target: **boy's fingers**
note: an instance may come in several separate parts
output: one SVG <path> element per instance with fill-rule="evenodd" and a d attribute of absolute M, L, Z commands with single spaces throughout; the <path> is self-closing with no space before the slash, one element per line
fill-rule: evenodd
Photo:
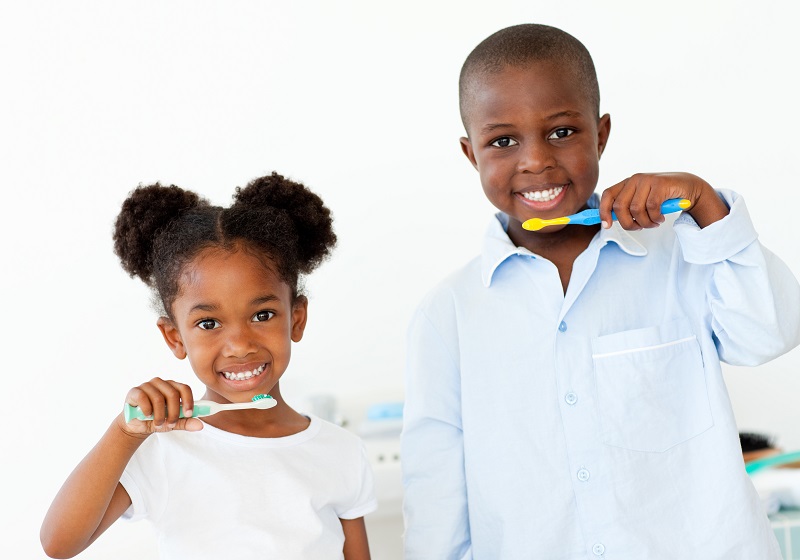
<path fill-rule="evenodd" d="M 627 230 L 637 230 L 642 228 L 637 225 L 633 215 L 632 216 L 630 206 L 635 190 L 635 178 L 630 178 L 625 183 L 625 187 L 617 195 L 614 200 L 612 207 L 620 226 Z"/>
<path fill-rule="evenodd" d="M 637 228 L 651 228 L 657 226 L 659 223 L 654 221 L 650 213 L 650 201 L 652 193 L 649 182 L 640 179 L 636 189 L 633 194 L 630 204 L 631 217 L 635 220 Z"/>
<path fill-rule="evenodd" d="M 616 193 L 624 184 L 624 181 L 603 191 L 601 195 L 599 207 L 601 223 L 604 228 L 610 228 L 613 221 L 612 214 L 613 203 L 615 199 Z"/>

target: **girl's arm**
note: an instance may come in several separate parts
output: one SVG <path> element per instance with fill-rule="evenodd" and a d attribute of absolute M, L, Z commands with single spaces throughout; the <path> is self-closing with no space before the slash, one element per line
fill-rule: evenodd
<path fill-rule="evenodd" d="M 131 500 L 119 481 L 126 466 L 136 450 L 146 439 L 147 435 L 131 434 L 123 429 L 124 420 L 121 414 L 114 421 L 96 445 L 73 471 L 57 494 L 46 515 L 40 531 L 40 537 L 45 553 L 52 558 L 71 558 L 84 550 L 115 521 L 119 518 L 130 505 Z"/>
<path fill-rule="evenodd" d="M 153 415 L 153 420 L 134 420 L 127 425 L 122 414 L 117 417 L 98 443 L 75 469 L 61 488 L 46 515 L 40 533 L 40 540 L 47 555 L 54 558 L 71 558 L 84 550 L 126 511 L 131 503 L 130 497 L 119 482 L 124 470 L 134 453 L 151 433 L 177 430 L 197 431 L 202 429 L 202 422 L 195 418 L 178 418 L 181 407 L 188 413 L 193 407 L 194 401 L 191 389 L 188 385 L 156 377 L 130 390 L 125 403 L 140 407 L 145 415 Z"/>
<path fill-rule="evenodd" d="M 343 551 L 345 560 L 370 560 L 370 553 L 365 525 L 363 516 L 355 519 L 340 519 L 343 529 L 345 538 Z"/>

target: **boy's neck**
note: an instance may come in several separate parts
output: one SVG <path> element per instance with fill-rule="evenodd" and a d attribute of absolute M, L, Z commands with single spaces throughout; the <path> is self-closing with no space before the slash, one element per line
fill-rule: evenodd
<path fill-rule="evenodd" d="M 530 232 L 523 229 L 520 224 L 513 221 L 509 224 L 507 233 L 516 246 L 523 247 L 537 255 L 552 262 L 558 269 L 564 293 L 566 293 L 574 261 L 589 245 L 591 241 L 599 230 L 600 226 L 567 225 L 551 234 L 543 232 Z"/>

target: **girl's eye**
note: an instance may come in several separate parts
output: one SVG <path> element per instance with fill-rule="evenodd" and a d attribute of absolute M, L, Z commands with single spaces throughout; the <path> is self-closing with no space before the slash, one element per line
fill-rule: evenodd
<path fill-rule="evenodd" d="M 549 137 L 550 140 L 565 138 L 573 134 L 574 130 L 567 128 L 559 128 L 554 131 Z"/>
<path fill-rule="evenodd" d="M 205 319 L 198 322 L 197 325 L 200 328 L 204 330 L 210 330 L 218 328 L 220 326 L 219 322 L 213 319 Z"/>
<path fill-rule="evenodd" d="M 512 138 L 508 137 L 501 137 L 491 142 L 491 146 L 502 148 L 510 147 L 518 144 L 518 142 Z"/>
<path fill-rule="evenodd" d="M 270 320 L 276 314 L 272 311 L 268 311 L 264 310 L 265 311 L 260 311 L 255 314 L 253 318 L 254 320 L 259 322 L 266 321 Z"/>

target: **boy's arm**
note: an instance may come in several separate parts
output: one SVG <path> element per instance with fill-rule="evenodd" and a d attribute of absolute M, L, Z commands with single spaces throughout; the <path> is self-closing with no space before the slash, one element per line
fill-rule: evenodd
<path fill-rule="evenodd" d="M 84 550 L 115 521 L 120 517 L 131 504 L 131 500 L 119 481 L 126 466 L 136 450 L 144 441 L 146 436 L 131 435 L 122 429 L 121 425 L 124 421 L 121 414 L 114 421 L 96 445 L 73 471 L 57 494 L 46 515 L 41 528 L 40 537 L 45 553 L 52 558 L 71 558 Z"/>
<path fill-rule="evenodd" d="M 691 264 L 686 269 L 681 281 L 687 290 L 699 285 L 705 285 L 711 324 L 720 358 L 729 364 L 753 366 L 764 363 L 792 349 L 800 343 L 800 285 L 785 263 L 761 245 L 742 198 L 734 192 L 722 190 L 718 194 L 731 210 L 727 217 L 701 229 L 687 217 L 681 216 L 674 224 L 684 261 Z"/>
<path fill-rule="evenodd" d="M 460 402 L 460 377 L 457 365 L 438 332 L 424 313 L 418 311 L 409 328 L 406 376 L 406 392 L 403 415 L 403 431 L 401 439 L 401 463 L 403 472 L 405 533 L 404 542 L 406 560 L 438 558 L 471 559 L 471 545 L 468 515 Z"/>

